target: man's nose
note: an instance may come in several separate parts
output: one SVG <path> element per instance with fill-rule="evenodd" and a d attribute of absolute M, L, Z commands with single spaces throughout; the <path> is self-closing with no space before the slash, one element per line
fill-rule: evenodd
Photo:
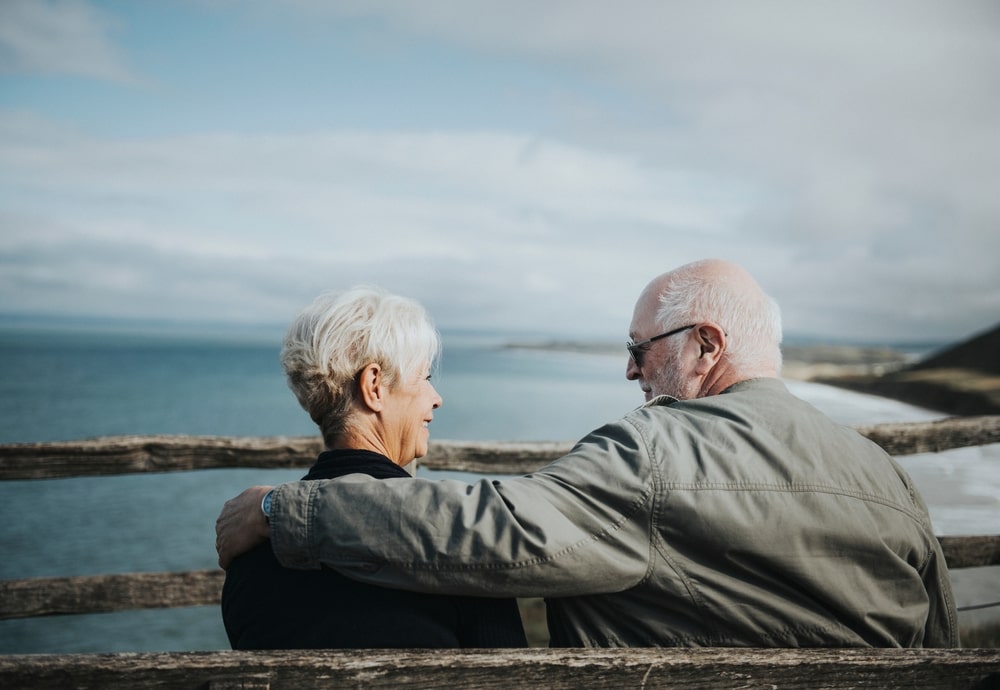
<path fill-rule="evenodd" d="M 641 370 L 635 362 L 633 358 L 630 355 L 627 359 L 627 364 L 625 376 L 627 380 L 638 380 L 641 376 Z"/>

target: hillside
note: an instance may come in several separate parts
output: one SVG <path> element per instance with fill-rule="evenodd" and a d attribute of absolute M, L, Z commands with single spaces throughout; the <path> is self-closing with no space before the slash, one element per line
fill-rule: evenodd
<path fill-rule="evenodd" d="M 818 382 L 890 398 L 954 415 L 977 415 L 1000 414 L 1000 323 L 989 330 L 949 347 L 913 364 L 891 368 L 883 372 L 847 373 L 835 375 L 820 375 L 810 378 Z"/>
<path fill-rule="evenodd" d="M 956 345 L 947 348 L 910 367 L 913 370 L 940 369 L 944 368 L 953 369 L 970 369 L 1000 375 L 1000 324 L 993 328 Z"/>

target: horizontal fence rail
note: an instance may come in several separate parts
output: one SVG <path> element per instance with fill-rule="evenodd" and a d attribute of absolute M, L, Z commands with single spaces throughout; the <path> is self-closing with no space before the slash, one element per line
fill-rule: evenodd
<path fill-rule="evenodd" d="M 225 573 L 219 569 L 178 572 L 106 574 L 87 576 L 34 578 L 0 581 L 0 620 L 57 615 L 70 615 L 113 612 L 127 610 L 219 605 Z"/>
<path fill-rule="evenodd" d="M 183 572 L 109 574 L 88 576 L 38 578 L 0 581 L 0 620 L 57 615 L 70 615 L 140 609 L 219 605 L 224 577 L 223 571 L 215 569 Z M 963 537 L 957 536 L 939 538 L 949 569 L 1000 565 L 1000 535 Z"/>
<path fill-rule="evenodd" d="M 237 688 L 302 689 L 338 687 L 394 688 L 405 687 L 493 688 L 542 687 L 552 690 L 587 688 L 846 688 L 1000 688 L 1000 649 L 743 649 L 702 648 L 698 649 L 636 649 L 406 650 L 340 650 L 273 652 L 207 652 L 0 656 L 0 687 L 42 689 L 99 687 L 110 690 L 132 688 L 229 690 Z"/>
<path fill-rule="evenodd" d="M 0 444 L 0 480 L 42 479 L 227 468 L 306 469 L 323 448 L 319 437 L 251 437 L 165 436 L 119 436 L 64 442 Z M 572 442 L 468 442 L 443 440 L 430 442 L 428 455 L 420 461 L 421 466 L 430 469 L 492 474 L 520 474 L 534 471 L 568 452 Z M 1000 442 L 1000 416 L 979 416 L 946 419 L 929 422 L 901 423 L 856 427 L 859 432 L 876 442 L 892 455 L 905 455 Z"/>
<path fill-rule="evenodd" d="M 858 426 L 853 428 L 879 445 L 891 455 L 910 455 L 920 453 L 940 452 L 956 448 L 987 445 L 1000 442 L 1000 416 L 996 415 L 982 416 L 956 417 L 928 422 L 904 423 L 892 423 Z"/>

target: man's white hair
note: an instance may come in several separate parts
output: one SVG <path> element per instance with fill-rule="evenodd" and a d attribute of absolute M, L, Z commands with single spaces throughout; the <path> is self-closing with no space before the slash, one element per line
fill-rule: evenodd
<path fill-rule="evenodd" d="M 782 328 L 780 309 L 777 303 L 761 289 L 753 279 L 742 270 L 718 271 L 704 270 L 713 260 L 705 260 L 686 265 L 670 273 L 670 279 L 659 297 L 657 320 L 664 331 L 685 325 L 711 321 L 723 328 L 727 336 L 727 347 L 723 356 L 734 370 L 747 377 L 761 376 L 762 370 L 771 367 L 780 372 L 782 360 L 781 350 Z"/>

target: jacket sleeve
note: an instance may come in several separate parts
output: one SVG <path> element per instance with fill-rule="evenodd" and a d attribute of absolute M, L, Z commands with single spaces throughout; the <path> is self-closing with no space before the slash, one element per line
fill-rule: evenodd
<path fill-rule="evenodd" d="M 578 443 L 569 454 L 533 474 L 502 481 L 484 479 L 472 484 L 449 480 L 403 479 L 374 480 L 357 474 L 337 479 L 284 484 L 275 489 L 271 521 L 272 546 L 279 560 L 287 567 L 305 569 L 329 566 L 353 578 L 375 584 L 419 591 L 492 596 L 570 596 L 621 591 L 637 584 L 646 574 L 650 557 L 650 523 L 655 500 L 654 477 L 643 436 L 625 419 L 597 430 Z"/>

